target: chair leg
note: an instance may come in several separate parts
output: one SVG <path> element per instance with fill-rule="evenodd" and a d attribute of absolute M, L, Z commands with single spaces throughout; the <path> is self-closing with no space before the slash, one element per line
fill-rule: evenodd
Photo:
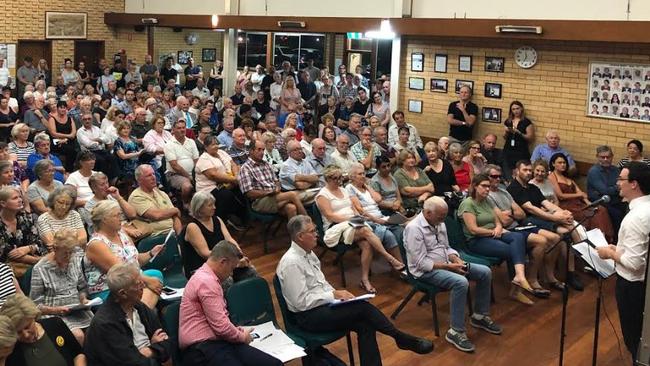
<path fill-rule="evenodd" d="M 468 314 L 471 316 L 473 315 L 473 308 L 472 299 L 471 290 L 468 286 L 467 297 Z"/>
<path fill-rule="evenodd" d="M 390 318 L 394 320 L 399 314 L 411 299 L 417 292 L 417 289 L 413 288 L 409 293 L 403 300 L 395 311 L 391 314 Z"/>
<path fill-rule="evenodd" d="M 434 332 L 437 338 L 440 336 L 439 324 L 437 310 L 437 305 L 435 299 L 435 295 L 431 294 L 430 296 L 432 312 L 433 322 L 434 328 Z"/>
<path fill-rule="evenodd" d="M 418 306 L 420 306 L 424 303 L 426 302 L 430 302 L 430 296 L 427 292 L 426 294 L 425 292 L 418 302 Z"/>
<path fill-rule="evenodd" d="M 342 258 L 341 257 L 343 256 L 337 256 L 338 260 L 338 263 L 340 270 L 342 280 L 342 284 L 345 289 L 347 286 L 346 278 L 345 274 L 345 270 Z"/>
<path fill-rule="evenodd" d="M 264 254 L 268 254 L 269 253 L 268 240 L 268 233 L 271 228 L 272 222 L 264 226 L 263 240 Z"/>
<path fill-rule="evenodd" d="M 349 331 L 346 335 L 346 340 L 348 349 L 348 353 L 350 364 L 350 366 L 354 366 L 355 365 L 354 358 L 354 354 L 353 350 L 351 337 Z"/>
<path fill-rule="evenodd" d="M 492 282 L 491 284 L 491 303 L 494 304 L 496 303 L 495 298 L 494 291 L 494 287 Z"/>

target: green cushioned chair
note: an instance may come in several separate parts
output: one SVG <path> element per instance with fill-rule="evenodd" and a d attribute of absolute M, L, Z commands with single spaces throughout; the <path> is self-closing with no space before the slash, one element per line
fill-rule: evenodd
<path fill-rule="evenodd" d="M 269 253 L 268 241 L 269 237 L 269 234 L 273 228 L 272 236 L 274 236 L 282 225 L 285 218 L 278 213 L 274 214 L 263 213 L 255 211 L 252 208 L 250 202 L 248 202 L 248 207 L 247 207 L 249 219 L 250 222 L 258 222 L 262 223 L 263 241 L 264 255 Z M 239 242 L 244 242 L 247 232 L 254 226 L 250 225 L 244 232 Z M 274 230 L 273 227 L 274 225 L 276 225 Z"/>
<path fill-rule="evenodd" d="M 185 287 L 187 280 L 183 273 L 181 258 L 176 235 L 172 235 L 164 249 L 152 262 L 147 263 L 141 267 L 143 270 L 152 269 L 160 270 L 163 274 L 165 281 L 165 285 L 176 288 L 181 288 Z M 147 252 L 155 246 L 159 244 L 163 244 L 167 234 L 152 236 L 142 239 L 138 244 L 138 251 L 142 253 Z"/>
<path fill-rule="evenodd" d="M 252 277 L 233 284 L 228 290 L 225 296 L 230 317 L 233 324 L 242 326 L 257 325 L 271 321 L 277 325 L 274 307 L 269 287 L 265 279 L 260 277 Z"/>
<path fill-rule="evenodd" d="M 273 281 L 276 297 L 282 314 L 287 335 L 293 339 L 297 344 L 309 350 L 313 350 L 317 348 L 333 342 L 345 336 L 347 343 L 350 365 L 354 366 L 354 356 L 352 348 L 352 343 L 350 333 L 342 331 L 338 332 L 324 332 L 314 333 L 299 328 L 292 312 L 288 310 L 285 298 L 284 298 L 279 278 L 275 274 Z"/>
<path fill-rule="evenodd" d="M 171 355 L 174 365 L 181 365 L 181 352 L 180 352 L 178 339 L 179 335 L 179 318 L 180 302 L 173 302 L 163 308 L 162 313 L 162 325 L 169 338 L 172 340 L 172 355 Z"/>
<path fill-rule="evenodd" d="M 29 296 L 31 288 L 31 281 L 33 266 L 30 266 L 20 279 L 18 281 L 20 287 L 23 292 L 26 296 Z"/>

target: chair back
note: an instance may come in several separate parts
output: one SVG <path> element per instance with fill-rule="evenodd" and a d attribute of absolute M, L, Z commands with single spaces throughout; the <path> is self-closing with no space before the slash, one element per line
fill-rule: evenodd
<path fill-rule="evenodd" d="M 318 207 L 316 203 L 310 205 L 308 213 L 317 229 L 318 233 L 318 245 L 327 248 L 323 240 L 324 234 L 325 236 L 325 231 L 322 216 Z"/>
<path fill-rule="evenodd" d="M 163 251 L 156 256 L 154 260 L 142 266 L 142 270 L 151 269 L 157 269 L 164 273 L 176 265 L 181 263 L 180 254 L 178 246 L 178 237 L 173 233 Z M 142 239 L 138 244 L 138 251 L 142 253 L 147 252 L 157 245 L 164 244 L 167 234 L 163 235 L 152 236 Z"/>
<path fill-rule="evenodd" d="M 288 309 L 286 301 L 283 295 L 280 281 L 277 275 L 274 275 L 273 282 L 275 293 L 281 312 L 284 322 L 285 328 L 288 333 L 297 333 L 300 331 L 298 327 L 295 319 L 295 315 Z"/>
<path fill-rule="evenodd" d="M 447 230 L 448 240 L 451 247 L 457 250 L 466 250 L 466 238 L 463 231 L 461 221 L 455 216 L 448 215 L 445 218 L 444 222 Z"/>
<path fill-rule="evenodd" d="M 231 321 L 235 324 L 241 326 L 256 325 L 272 321 L 277 325 L 273 302 L 268 284 L 264 278 L 258 277 L 253 277 L 233 284 L 228 290 L 226 294 L 227 305 Z"/>
<path fill-rule="evenodd" d="M 172 357 L 174 365 L 181 365 L 181 356 L 179 346 L 179 320 L 180 302 L 172 302 L 162 310 L 162 324 L 165 331 L 172 342 Z"/>
<path fill-rule="evenodd" d="M 20 287 L 23 292 L 26 296 L 30 296 L 31 284 L 31 280 L 32 276 L 33 266 L 29 266 L 25 273 L 23 275 L 18 281 Z"/>

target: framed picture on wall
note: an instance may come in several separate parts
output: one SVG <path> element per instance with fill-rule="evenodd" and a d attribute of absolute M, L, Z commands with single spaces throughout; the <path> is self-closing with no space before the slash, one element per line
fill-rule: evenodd
<path fill-rule="evenodd" d="M 87 39 L 87 13 L 71 12 L 45 12 L 45 39 Z"/>
<path fill-rule="evenodd" d="M 495 98 L 500 99 L 502 96 L 502 84 L 496 83 L 492 83 L 486 82 L 485 85 L 485 92 L 484 96 L 490 98 Z"/>
<path fill-rule="evenodd" d="M 414 113 L 422 113 L 422 108 L 423 102 L 420 100 L 415 100 L 409 99 L 408 104 L 408 111 Z"/>
<path fill-rule="evenodd" d="M 412 53 L 411 56 L 411 71 L 417 72 L 421 72 L 424 71 L 424 54 L 422 53 Z"/>
<path fill-rule="evenodd" d="M 587 116 L 646 123 L 650 122 L 650 64 L 624 64 L 605 62 L 592 62 L 590 66 L 586 102 L 586 112 Z"/>
<path fill-rule="evenodd" d="M 487 107 L 483 107 L 482 110 L 482 120 L 486 122 L 497 123 L 501 123 L 501 116 L 502 110 L 499 108 Z"/>
<path fill-rule="evenodd" d="M 492 72 L 504 72 L 505 59 L 502 57 L 497 57 L 487 56 L 485 59 L 485 71 Z"/>
<path fill-rule="evenodd" d="M 216 60 L 216 48 L 203 48 L 202 51 L 202 62 L 215 62 Z"/>
<path fill-rule="evenodd" d="M 472 72 L 472 56 L 470 55 L 459 55 L 458 71 L 461 72 Z"/>
<path fill-rule="evenodd" d="M 445 54 L 436 54 L 435 56 L 434 71 L 437 72 L 442 73 L 446 73 L 447 71 L 447 55 Z"/>
<path fill-rule="evenodd" d="M 432 92 L 447 93 L 448 89 L 448 80 L 446 79 L 442 79 L 432 78 L 430 81 L 430 89 Z"/>
<path fill-rule="evenodd" d="M 187 51 L 178 51 L 177 54 L 177 62 L 182 65 L 188 64 L 189 59 L 193 57 L 193 51 L 189 50 Z"/>
<path fill-rule="evenodd" d="M 461 87 L 465 86 L 469 87 L 473 92 L 474 88 L 474 82 L 470 80 L 456 80 L 455 87 L 455 93 L 458 94 L 460 90 Z"/>
<path fill-rule="evenodd" d="M 424 83 L 425 79 L 424 78 L 414 77 L 410 77 L 409 80 L 409 89 L 416 90 L 424 90 Z"/>

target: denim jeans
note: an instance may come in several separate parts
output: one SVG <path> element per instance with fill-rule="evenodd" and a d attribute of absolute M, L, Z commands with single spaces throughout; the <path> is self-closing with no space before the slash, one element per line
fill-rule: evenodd
<path fill-rule="evenodd" d="M 474 253 L 486 256 L 494 257 L 506 260 L 508 264 L 508 269 L 510 277 L 514 277 L 514 264 L 525 264 L 526 258 L 526 240 L 524 234 L 516 232 L 506 232 L 498 239 L 490 237 L 478 237 L 470 240 L 467 247 Z"/>
<path fill-rule="evenodd" d="M 451 328 L 459 332 L 465 332 L 465 307 L 469 285 L 468 280 L 476 281 L 476 290 L 474 306 L 474 312 L 481 315 L 489 315 L 491 284 L 491 271 L 489 267 L 482 265 L 472 263 L 466 276 L 448 270 L 436 269 L 423 275 L 419 279 L 445 289 L 450 290 L 450 318 Z"/>

